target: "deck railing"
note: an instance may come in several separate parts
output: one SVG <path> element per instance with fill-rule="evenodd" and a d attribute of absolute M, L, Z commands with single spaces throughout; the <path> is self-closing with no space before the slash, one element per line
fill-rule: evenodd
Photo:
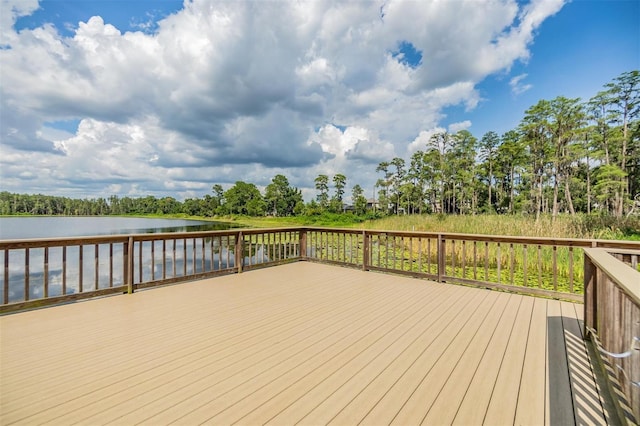
<path fill-rule="evenodd" d="M 584 277 L 584 248 L 597 247 L 615 249 L 619 256 L 637 270 L 640 242 L 597 240 L 537 238 L 438 233 L 296 227 L 292 228 L 234 230 L 179 233 L 145 234 L 30 240 L 0 241 L 0 255 L 5 260 L 0 289 L 0 313 L 103 295 L 126 292 L 157 285 L 202 278 L 297 260 L 310 260 L 369 270 L 403 274 L 444 282 L 456 282 L 582 302 Z"/>
<path fill-rule="evenodd" d="M 586 249 L 584 259 L 585 281 L 585 336 L 593 342 L 599 356 L 595 356 L 604 372 L 611 380 L 607 382 L 613 385 L 610 390 L 610 394 L 618 396 L 619 401 L 620 417 L 629 419 L 631 413 L 636 419 L 640 419 L 640 273 L 637 268 L 640 251 L 605 249 Z"/>
<path fill-rule="evenodd" d="M 133 291 L 153 286 L 215 276 L 300 259 L 300 229 L 272 229 L 268 230 L 232 230 L 201 232 L 145 234 L 71 238 L 57 238 L 29 240 L 0 241 L 0 255 L 4 260 L 4 269 L 0 285 L 0 313 L 106 295 Z"/>
<path fill-rule="evenodd" d="M 640 242 L 599 240 L 540 238 L 418 232 L 329 229 L 305 229 L 307 246 L 305 251 L 307 259 L 362 268 L 362 269 L 404 274 L 431 279 L 440 282 L 456 282 L 581 302 L 583 298 L 583 249 L 591 247 L 615 248 L 623 252 L 627 250 L 631 259 L 636 259 L 634 268 L 638 267 L 637 257 L 632 256 L 633 250 L 640 251 Z"/>

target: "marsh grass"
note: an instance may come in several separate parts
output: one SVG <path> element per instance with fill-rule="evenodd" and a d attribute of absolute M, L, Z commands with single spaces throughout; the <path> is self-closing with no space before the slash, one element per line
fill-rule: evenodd
<path fill-rule="evenodd" d="M 577 220 L 568 216 L 559 216 L 555 220 L 549 216 L 542 216 L 537 222 L 533 217 L 512 215 L 404 215 L 402 216 L 390 216 L 377 220 L 364 222 L 362 226 L 366 229 L 381 229 L 405 231 L 445 232 L 452 233 L 543 237 L 590 238 L 597 238 L 597 232 L 591 232 L 579 225 Z"/>

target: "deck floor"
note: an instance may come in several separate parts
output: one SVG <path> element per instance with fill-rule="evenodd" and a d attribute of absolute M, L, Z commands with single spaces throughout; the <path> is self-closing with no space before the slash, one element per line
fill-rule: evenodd
<path fill-rule="evenodd" d="M 606 424 L 603 408 L 581 336 L 582 305 L 305 262 L 300 262 L 248 272 L 4 316 L 0 318 L 0 424 L 201 424 L 407 424 Z"/>

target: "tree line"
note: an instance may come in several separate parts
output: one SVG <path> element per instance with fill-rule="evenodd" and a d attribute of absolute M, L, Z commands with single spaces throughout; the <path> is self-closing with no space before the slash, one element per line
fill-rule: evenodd
<path fill-rule="evenodd" d="M 604 89 L 586 102 L 561 96 L 551 100 L 542 100 L 528 109 L 517 128 L 500 135 L 491 130 L 478 139 L 465 129 L 454 134 L 445 132 L 434 134 L 425 148 L 414 153 L 407 164 L 401 157 L 379 163 L 376 170 L 381 176 L 376 185 L 380 205 L 396 213 L 417 213 L 426 212 L 464 214 L 484 212 L 510 213 L 523 212 L 537 215 L 581 212 L 590 213 L 595 211 L 618 217 L 638 211 L 640 200 L 640 71 L 624 72 L 606 85 Z"/>
<path fill-rule="evenodd" d="M 301 190 L 290 185 L 286 176 L 279 174 L 273 177 L 263 194 L 255 184 L 239 181 L 225 191 L 219 183 L 212 186 L 212 193 L 200 198 L 188 198 L 181 202 L 171 197 L 111 197 L 92 199 L 74 199 L 56 196 L 0 193 L 0 214 L 87 215 L 158 214 L 185 214 L 195 216 L 211 216 L 233 214 L 256 216 L 291 216 L 348 211 L 360 215 L 373 211 L 379 214 L 410 214 L 433 213 L 459 214 L 498 213 L 525 213 L 534 215 L 567 213 L 571 214 L 596 212 L 617 217 L 640 211 L 640 72 L 636 70 L 620 74 L 588 101 L 560 96 L 550 100 L 542 100 L 527 109 L 517 128 L 500 135 L 490 130 L 479 139 L 465 129 L 455 133 L 442 132 L 432 135 L 424 148 L 413 153 L 408 160 L 398 157 L 380 162 L 376 168 L 377 178 L 373 199 L 367 199 L 359 183 L 351 187 L 351 203 L 347 191 L 347 177 L 341 173 L 331 176 L 320 174 L 315 179 L 316 198 L 304 204 Z"/>

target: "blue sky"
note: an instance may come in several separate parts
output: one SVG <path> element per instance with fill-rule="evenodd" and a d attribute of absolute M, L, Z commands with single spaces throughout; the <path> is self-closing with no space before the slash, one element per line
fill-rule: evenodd
<path fill-rule="evenodd" d="M 214 183 L 228 187 L 239 179 L 265 186 L 275 174 L 284 174 L 311 199 L 317 174 L 346 174 L 348 186 L 373 187 L 376 164 L 396 156 L 407 158 L 418 149 L 424 149 L 429 136 L 440 129 L 468 129 L 478 138 L 490 130 L 502 133 L 517 126 L 527 108 L 542 100 L 559 96 L 589 98 L 619 74 L 640 67 L 640 2 L 636 0 L 608 0 L 460 1 L 300 2 L 132 0 L 3 0 L 1 13 L 0 86 L 1 120 L 0 190 L 87 197 L 169 195 L 180 199 L 207 194 Z"/>
<path fill-rule="evenodd" d="M 468 113 L 458 110 L 451 112 L 451 118 L 468 117 L 473 123 L 469 130 L 480 136 L 490 129 L 501 134 L 517 125 L 524 115 L 524 111 L 542 99 L 552 99 L 558 96 L 587 99 L 603 89 L 604 85 L 623 72 L 638 69 L 640 65 L 640 1 L 630 0 L 575 0 L 563 6 L 560 12 L 545 21 L 538 30 L 531 51 L 531 58 L 525 63 L 515 63 L 509 75 L 491 75 L 478 85 L 482 98 L 487 100 L 479 104 L 477 109 Z M 509 76 L 527 74 L 522 83 L 531 85 L 531 89 L 519 95 L 512 92 L 508 84 Z"/>

